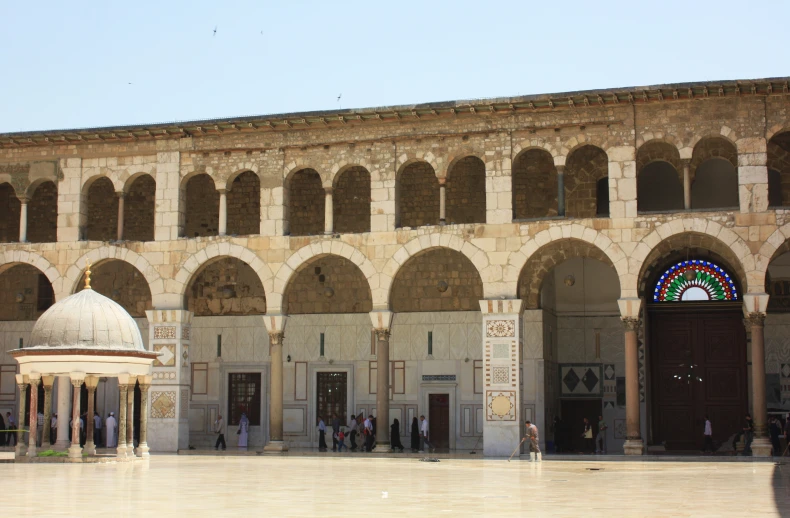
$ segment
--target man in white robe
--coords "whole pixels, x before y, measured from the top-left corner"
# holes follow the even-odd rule
[[[116,436],[117,422],[114,416],[114,412],[110,412],[109,416],[107,418],[105,423],[106,439],[106,448],[117,448],[117,440]]]
[[[248,445],[248,436],[249,420],[245,413],[242,413],[240,420],[238,434],[238,445],[239,449],[246,450]]]

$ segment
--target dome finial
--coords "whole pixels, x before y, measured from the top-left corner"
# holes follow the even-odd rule
[[[85,282],[85,289],[92,289],[90,284],[91,278],[90,279],[91,273],[91,268],[90,270],[91,265],[90,260],[86,260]]]

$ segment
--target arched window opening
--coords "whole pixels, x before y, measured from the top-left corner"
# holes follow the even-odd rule
[[[123,238],[127,240],[138,241],[154,241],[154,233],[155,197],[156,183],[152,176],[144,173],[134,180],[129,189],[124,204]]]
[[[113,241],[117,239],[118,233],[118,201],[112,181],[106,177],[100,177],[90,184],[87,194],[87,223],[85,233],[85,239],[91,241]]]
[[[737,164],[737,151],[734,145],[726,139],[718,137],[701,139],[694,148],[690,165],[690,171],[692,183],[691,190],[691,209],[730,209],[739,207]]]
[[[47,181],[42,183],[35,188],[28,204],[27,237],[28,242],[34,243],[57,242],[57,187],[55,183],[51,181]]]
[[[478,157],[470,156],[458,160],[449,170],[446,182],[446,222],[449,224],[486,223],[486,179],[485,164]]]
[[[518,155],[515,160],[512,167],[513,213],[514,219],[526,219],[554,217],[558,215],[558,184],[556,169],[553,158],[550,153],[542,149],[530,149]]]
[[[364,167],[354,166],[341,172],[335,182],[333,193],[333,217],[334,231],[340,233],[356,233],[369,232],[371,227],[371,183],[370,174]]]
[[[399,176],[397,182],[398,227],[418,227],[428,225],[438,225],[440,204],[439,199],[440,186],[434,170],[427,162],[415,162],[404,167]]]
[[[608,216],[608,181],[600,182],[608,179],[608,157],[602,149],[591,145],[585,145],[575,150],[567,159],[565,172],[566,210],[566,216],[576,218],[586,218],[598,216]]]
[[[663,211],[675,211],[684,209],[683,192],[683,186],[677,171],[673,165],[664,161],[656,161],[647,165],[638,173],[637,182],[638,212]]]
[[[260,200],[261,196],[260,189],[260,180],[257,174],[252,171],[247,171],[240,174],[230,183],[227,193],[227,235],[254,235],[260,233],[261,210]]]
[[[208,174],[199,174],[187,180],[186,189],[186,198],[184,236],[190,238],[194,237],[217,236],[219,228],[219,193],[216,189],[213,179]]]
[[[4,270],[0,275],[0,321],[36,321],[55,301],[53,288],[46,275],[36,268],[27,264],[16,264]]]
[[[21,205],[15,191],[9,183],[4,183],[0,185],[0,242],[8,243],[11,242],[18,242],[20,233],[19,229]]]
[[[767,145],[767,164],[769,171],[769,205],[773,207],[786,207],[790,206],[790,131],[786,131],[778,134],[771,138]]]
[[[293,236],[318,235],[324,233],[325,203],[325,193],[319,173],[313,169],[303,169],[293,174],[288,184],[288,210],[289,234]]]
[[[187,309],[193,312],[195,316],[210,316],[233,315],[237,316],[266,314],[266,298],[262,283],[256,272],[247,263],[232,257],[222,257],[206,265],[194,275],[186,291],[185,297]]]

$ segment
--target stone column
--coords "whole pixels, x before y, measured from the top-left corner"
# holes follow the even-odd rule
[[[128,374],[118,376],[119,400],[118,438],[117,453],[117,458],[125,458],[127,455],[127,446],[126,442],[127,434],[127,410],[128,388],[128,381],[130,377]]]
[[[377,429],[376,438],[376,452],[391,452],[389,407],[390,403],[390,376],[389,341],[392,317],[392,311],[374,311],[369,313],[376,338],[376,367],[377,377],[376,410]]]
[[[93,419],[95,408],[95,394],[98,383],[98,378],[94,376],[86,376],[85,382],[88,392],[88,404],[86,422],[86,441],[84,451],[89,455],[95,455],[96,451],[94,433],[94,423]]]
[[[30,374],[29,376],[30,394],[29,411],[28,454],[27,452],[28,457],[36,457],[37,453],[37,433],[38,429],[37,425],[38,391],[38,387],[41,381],[40,374]]]
[[[691,190],[690,167],[690,161],[691,160],[687,159],[682,160],[683,174],[683,182],[684,204],[684,209],[687,210],[691,209]]]
[[[767,436],[766,374],[765,367],[764,322],[767,314],[759,312],[752,312],[747,315],[746,319],[751,331],[752,392],[752,400],[754,431],[754,439],[751,447],[754,457],[770,457],[772,446]]]
[[[127,433],[126,437],[127,451],[127,456],[130,457],[134,456],[134,440],[133,436],[134,426],[134,397],[136,382],[136,377],[130,377],[127,392]]]
[[[140,382],[141,398],[140,416],[140,432],[139,445],[136,451],[138,457],[139,456],[145,458],[149,457],[149,448],[147,443],[148,399],[149,392],[152,375],[138,377],[138,381]]]
[[[55,377],[53,376],[42,376],[42,382],[44,386],[44,420],[42,440],[42,449],[48,449],[51,441],[51,428],[50,426],[52,414],[52,390]]]
[[[16,380],[19,393],[19,400],[17,426],[18,432],[14,432],[17,434],[17,438],[15,450],[15,454],[17,458],[23,457],[26,453],[27,448],[24,443],[24,423],[25,411],[27,399],[26,392],[29,381],[28,375],[16,374]]]
[[[27,242],[27,231],[28,209],[28,198],[19,198],[20,202],[20,215],[19,238],[19,242]]]
[[[558,215],[565,217],[565,198],[564,181],[564,177],[565,165],[556,165],[555,167],[557,171],[557,182],[558,190],[557,188],[558,204]]]
[[[55,445],[56,451],[65,451],[69,448],[68,431],[68,427],[70,411],[71,391],[72,389],[69,376],[58,376],[58,386],[57,409],[58,420],[57,423],[57,435]]]
[[[269,427],[270,441],[264,448],[264,452],[278,453],[289,450],[283,438],[283,363],[282,352],[286,315],[274,314],[265,316],[264,320],[269,334],[270,344],[270,390]]]
[[[219,202],[219,223],[218,234],[221,236],[225,236],[227,232],[227,206],[226,189],[220,189],[219,192],[220,197]]]
[[[626,392],[626,441],[624,447],[625,455],[643,455],[644,447],[641,434],[639,387],[638,348],[637,332],[641,321],[635,317],[622,317],[625,335],[625,370]]]
[[[84,380],[84,373],[76,373],[72,372],[70,376],[73,389],[72,394],[72,438],[71,445],[68,450],[68,454],[69,458],[82,458],[82,448],[80,445],[80,414],[79,416],[81,386]],[[89,424],[86,421],[86,426]]]
[[[324,234],[333,234],[333,217],[334,213],[333,208],[333,190],[330,186],[325,189],[325,225]]]
[[[521,414],[520,372],[521,354],[519,341],[523,300],[517,299],[479,300],[482,315],[483,399],[484,424],[483,429],[483,448],[485,457],[509,457],[518,446],[524,433],[524,420]]]
[[[117,229],[117,240],[119,241],[123,240],[124,230],[124,216],[125,208],[124,210],[125,193],[122,191],[117,193],[118,199],[118,206]]]
[[[439,193],[440,197],[439,202],[440,202],[439,209],[439,224],[443,226],[446,222],[446,178],[439,178],[439,185],[440,189]]]

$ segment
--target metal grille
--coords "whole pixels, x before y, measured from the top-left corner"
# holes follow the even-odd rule
[[[228,423],[235,426],[239,424],[242,412],[246,413],[251,426],[260,426],[261,386],[261,373],[229,373],[228,410]]]
[[[317,403],[318,401],[317,415],[322,416],[328,426],[331,422],[332,414],[337,414],[342,424],[346,425],[347,385],[347,372],[319,372],[317,375]]]

